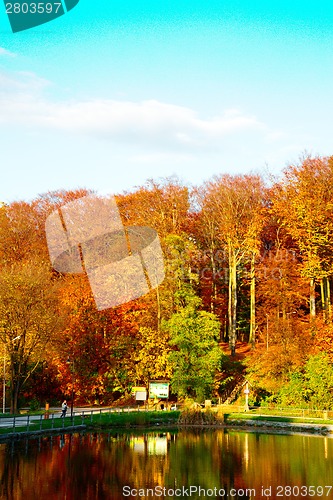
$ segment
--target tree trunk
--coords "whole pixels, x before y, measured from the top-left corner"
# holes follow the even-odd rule
[[[223,340],[226,341],[228,336],[228,316],[229,315],[225,314],[224,319],[224,323],[223,336]]]
[[[20,384],[13,380],[11,382],[11,389],[10,393],[11,397],[10,408],[10,413],[13,414],[17,414],[18,412],[18,403],[19,385]]]
[[[328,277],[323,277],[320,282],[321,288],[321,298],[323,314],[323,319],[324,317],[325,322],[329,319],[331,319],[331,308],[330,287],[330,282]]]
[[[251,272],[250,295],[250,329],[249,342],[254,348],[255,342],[255,330],[256,326],[255,317],[255,255],[253,252],[251,262]]]
[[[310,307],[310,318],[311,320],[315,319],[316,315],[315,295],[315,279],[313,278],[311,278],[310,283],[310,297],[309,301]]]
[[[326,281],[327,287],[327,309],[328,319],[331,320],[332,318],[332,312],[331,295],[331,285],[330,280],[329,278],[325,278],[328,280]]]
[[[311,277],[310,282],[310,295],[309,299],[310,313],[310,328],[312,335],[315,333],[315,324],[316,314],[315,293],[315,279]]]
[[[212,269],[212,278],[211,291],[210,312],[213,313],[215,312],[215,306],[217,297],[217,293],[216,280],[215,282],[216,276],[216,268],[214,256],[214,248],[211,248],[210,253],[210,257]]]
[[[236,351],[237,329],[237,261],[235,253],[235,249],[229,244],[229,301],[228,305],[229,317],[229,346],[232,356],[234,356]]]
[[[326,323],[327,320],[327,297],[326,282],[326,278],[324,277],[322,277],[320,281],[321,299],[321,303],[323,314],[323,318]]]
[[[156,289],[157,310],[157,331],[160,332],[161,320],[161,306],[160,301],[159,286],[157,286]]]

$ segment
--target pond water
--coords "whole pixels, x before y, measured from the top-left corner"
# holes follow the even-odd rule
[[[284,498],[299,499],[322,498],[333,499],[333,439],[327,437],[302,435],[279,435],[229,430],[219,430],[135,433],[121,434],[69,434],[10,443],[0,445],[0,462],[1,472],[0,499],[19,500],[59,499],[74,500],[144,498],[210,498],[259,499],[266,498],[275,499]]]

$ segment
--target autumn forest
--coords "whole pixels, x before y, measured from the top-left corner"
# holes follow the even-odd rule
[[[176,178],[149,181],[144,185],[115,197],[124,226],[149,226],[158,232],[164,256],[165,278],[159,286],[137,300],[103,311],[97,310],[87,277],[83,274],[63,274],[52,268],[46,242],[45,221],[52,212],[66,203],[89,194],[88,190],[48,192],[30,202],[20,201],[0,205],[0,346],[7,391],[7,405],[13,413],[23,406],[58,404],[74,390],[75,404],[118,404],[130,400],[132,386],[147,386],[149,380],[169,380],[174,398],[189,398],[201,402],[208,398],[224,402],[239,381],[246,378],[251,384],[251,403],[326,409],[333,404],[333,325],[331,291],[333,272],[333,158],[304,156],[297,164],[287,167],[279,179],[265,179],[258,175],[219,175],[198,187],[187,186]],[[239,347],[248,345],[246,358],[237,357]]]

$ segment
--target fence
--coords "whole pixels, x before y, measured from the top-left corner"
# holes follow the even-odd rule
[[[128,413],[134,411],[148,411],[144,408],[131,408],[104,408],[92,410],[87,410],[73,411],[72,415],[61,417],[61,412],[46,412],[40,415],[26,415],[10,417],[5,416],[0,417],[0,435],[21,432],[28,432],[76,427],[88,424],[86,423],[98,422],[98,415],[102,420],[102,415],[110,414]]]
[[[315,418],[322,419],[333,419],[333,410],[322,409],[304,408],[296,408],[288,407],[290,408],[272,407],[255,407],[251,406],[247,412],[247,413],[255,415],[265,417],[263,416],[275,417],[273,416],[282,417],[286,417],[307,419],[307,418],[311,419]],[[245,406],[223,405],[224,404],[213,407],[222,413],[243,413],[245,410]]]

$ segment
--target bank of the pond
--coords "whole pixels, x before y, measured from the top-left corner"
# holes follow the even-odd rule
[[[264,431],[272,431],[282,433],[290,433],[299,432],[314,433],[324,435],[333,434],[333,421],[321,419],[306,419],[295,417],[261,416],[244,413],[239,414],[235,413],[218,415],[211,412],[200,411],[192,412],[184,412],[177,411],[173,412],[157,412],[118,414],[112,416],[112,421],[105,416],[87,426],[91,430],[99,430],[115,428],[123,429],[140,427],[149,430],[158,428],[162,430],[173,428],[226,428],[233,427]]]
[[[141,431],[158,430],[162,432],[172,429],[183,428],[236,428],[261,432],[296,433],[309,433],[323,435],[333,435],[333,421],[321,419],[306,419],[298,417],[287,417],[256,415],[252,415],[248,413],[233,413],[217,414],[213,412],[197,411],[159,411],[141,412],[131,411],[133,412],[107,413],[100,413],[84,419],[67,417],[60,427],[56,421],[44,420],[38,424],[30,424],[29,428],[1,429],[0,434],[0,442],[34,436],[68,433],[80,431],[96,431],[140,429]]]
[[[241,419],[233,418],[227,420],[223,425],[226,427],[232,427],[250,430],[257,430],[261,432],[266,431],[266,432],[290,433],[305,433],[327,435],[333,434],[333,425],[329,424],[313,423],[290,422],[274,420],[256,419]]]
[[[206,420],[208,424],[219,425],[230,427],[244,428],[246,429],[253,430],[257,429],[261,431],[265,430],[283,433],[291,433],[298,432],[315,433],[325,435],[333,434],[333,421],[329,419],[296,417],[260,415],[251,414],[251,412],[244,412],[242,413],[227,413],[215,415],[208,413]],[[212,418],[213,422],[210,421]]]
[[[8,424],[7,427],[0,427],[0,442],[16,439],[28,436],[35,436],[65,433],[83,430],[92,431],[111,429],[124,429],[139,428],[143,430],[156,429],[168,429],[177,427],[180,415],[180,411],[155,411],[147,412],[127,411],[125,412],[106,412],[87,414],[83,417],[82,415],[69,416],[64,419],[56,418],[42,418],[37,422],[32,420],[27,423],[22,423],[18,424],[16,419],[15,426]]]
[[[76,426],[69,426],[65,428],[57,428],[41,430],[14,432],[9,433],[0,435],[0,442],[7,442],[13,440],[18,440],[28,438],[40,437],[42,436],[63,434],[64,432],[68,433],[84,431],[88,428],[84,425],[78,425]]]

